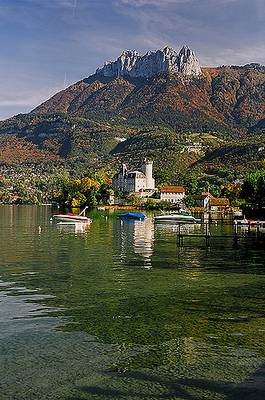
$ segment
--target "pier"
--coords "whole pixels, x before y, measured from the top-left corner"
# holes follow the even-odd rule
[[[213,247],[219,244],[225,240],[227,246],[228,244],[229,241],[232,247],[236,248],[242,243],[246,241],[250,241],[257,246],[263,247],[265,251],[265,222],[261,222],[254,226],[249,225],[245,226],[238,226],[238,224],[231,222],[230,225],[233,225],[233,234],[215,234],[211,232],[211,227],[216,227],[216,224],[212,223],[205,222],[201,224],[202,228],[203,228],[201,232],[195,233],[187,233],[182,229],[185,225],[180,223],[178,224],[177,235],[177,247],[189,247],[188,238],[198,238],[203,239],[203,246],[208,247]]]

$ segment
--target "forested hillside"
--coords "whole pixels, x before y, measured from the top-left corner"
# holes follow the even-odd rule
[[[0,123],[0,165],[50,164],[62,167],[73,176],[79,176],[88,171],[104,170],[110,176],[118,169],[121,162],[126,162],[135,167],[140,166],[144,158],[148,157],[154,159],[154,171],[158,183],[172,183],[185,180],[191,172],[202,179],[223,182],[240,177],[250,171],[264,168],[265,86],[265,68],[256,64],[250,64],[243,67],[229,66],[214,68],[203,68],[200,74],[188,75],[177,73],[159,74],[151,77],[107,76],[97,73],[65,89],[34,109],[31,113],[16,116]]]

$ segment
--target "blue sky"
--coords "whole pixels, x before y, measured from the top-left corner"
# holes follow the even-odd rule
[[[143,53],[149,50],[154,50],[169,45],[178,50],[184,44],[189,45],[196,53],[202,65],[243,64],[251,62],[265,63],[265,0],[0,0],[0,46],[1,50],[0,63],[0,119],[22,112],[27,112],[59,90],[91,74],[107,60],[116,59],[123,49],[135,49]]]

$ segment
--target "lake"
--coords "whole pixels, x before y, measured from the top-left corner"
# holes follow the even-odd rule
[[[0,400],[14,400],[145,399],[259,399],[265,399],[265,272],[264,249],[256,246],[253,240],[240,240],[238,248],[234,248],[231,238],[212,239],[212,247],[206,248],[203,239],[194,237],[184,239],[184,247],[177,247],[177,227],[173,225],[154,225],[151,213],[146,221],[121,221],[115,212],[90,212],[93,221],[89,227],[50,224],[52,209],[48,207],[20,206],[0,206]],[[225,224],[211,226],[212,234],[232,234],[232,226]],[[187,234],[199,233],[202,228],[198,225],[184,227]]]

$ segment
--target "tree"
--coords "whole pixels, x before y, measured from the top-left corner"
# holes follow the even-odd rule
[[[260,208],[264,206],[265,206],[265,171],[259,171],[250,174],[247,176],[242,186],[241,195],[241,197],[251,204],[256,205]]]
[[[112,192],[111,188],[107,182],[109,182],[108,178],[102,175],[98,176],[100,180],[96,179],[96,174],[93,174],[93,176],[87,176],[81,179],[73,179],[67,176],[60,176],[55,184],[55,188],[53,192],[53,199],[61,204],[61,205],[73,207],[79,207],[85,205],[94,206],[102,202],[107,202]]]
[[[189,176],[185,178],[184,184],[186,187],[187,188],[187,192],[191,195],[193,195],[197,193],[198,191],[198,179],[196,175],[194,174],[190,174]]]
[[[189,208],[194,207],[195,205],[195,201],[191,195],[187,195],[184,200],[185,205]]]
[[[257,205],[261,208],[261,207],[265,206],[265,173],[259,177],[257,183],[257,189],[255,197],[255,201]]]

